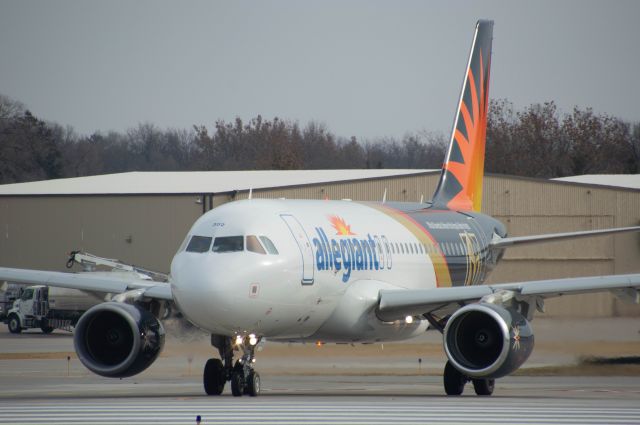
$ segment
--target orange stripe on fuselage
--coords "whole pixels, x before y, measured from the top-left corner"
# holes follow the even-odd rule
[[[386,205],[374,203],[363,203],[381,212],[392,218],[402,225],[414,235],[422,244],[436,248],[432,250],[427,250],[426,255],[430,257],[436,277],[436,283],[438,287],[448,287],[452,286],[451,276],[446,258],[440,249],[435,238],[421,225],[406,213]]]

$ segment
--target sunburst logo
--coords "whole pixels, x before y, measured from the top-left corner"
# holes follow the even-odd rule
[[[351,226],[346,223],[344,219],[338,216],[329,216],[329,220],[334,228],[338,232],[335,234],[345,236],[352,235],[356,235],[351,230]]]
[[[520,348],[520,342],[521,338],[520,333],[520,327],[518,326],[514,326],[513,328],[512,326],[513,336],[513,349],[515,350],[519,350]]]

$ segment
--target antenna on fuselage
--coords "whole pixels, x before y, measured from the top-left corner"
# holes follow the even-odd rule
[[[249,191],[248,198],[249,200],[252,199],[252,188],[250,188]]]
[[[422,204],[424,200],[424,196],[425,195],[421,194],[420,199],[420,204]]]
[[[385,203],[386,201],[387,192],[387,188],[385,188],[383,195],[382,203]]]

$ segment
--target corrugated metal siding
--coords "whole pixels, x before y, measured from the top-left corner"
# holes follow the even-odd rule
[[[101,196],[97,197],[0,197],[0,264],[4,266],[60,270],[64,268],[67,253],[72,250],[80,249],[102,256],[120,259],[160,271],[168,271],[170,261],[193,221],[201,214],[201,206],[195,204],[193,196]]]
[[[510,235],[525,235],[634,225],[640,222],[640,191],[634,191],[565,184],[507,177],[487,176],[485,180],[483,203],[484,212],[501,220],[507,227]],[[488,281],[494,283],[579,276],[640,272],[640,238],[637,233],[580,240],[550,243],[509,249],[504,258],[490,277]],[[547,316],[592,316],[627,315],[640,316],[640,307],[624,304],[608,293],[557,298],[547,302]]]

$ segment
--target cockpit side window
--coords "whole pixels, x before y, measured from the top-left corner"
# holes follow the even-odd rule
[[[212,241],[213,237],[200,236],[194,235],[191,239],[186,249],[187,252],[193,252],[202,253],[208,251]]]
[[[216,237],[214,241],[212,251],[218,253],[244,251],[244,236],[228,236],[226,237]]]
[[[279,253],[272,241],[267,237],[265,236],[259,236],[260,239],[264,245],[268,253],[272,255],[278,255]]]
[[[258,239],[255,235],[250,235],[246,236],[246,246],[248,251],[266,255],[266,251],[265,250],[260,243]]]

